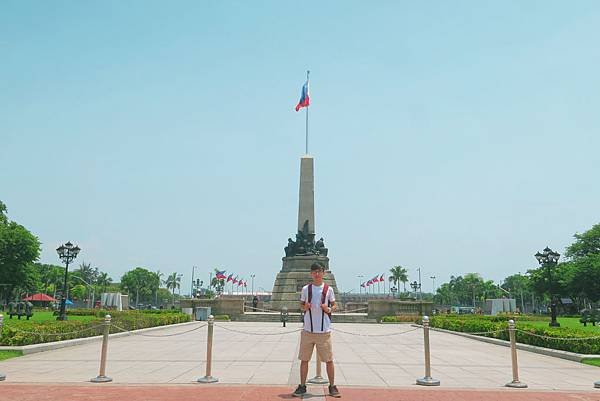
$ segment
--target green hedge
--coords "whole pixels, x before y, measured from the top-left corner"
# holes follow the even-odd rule
[[[410,315],[399,315],[395,316],[382,316],[380,320],[381,322],[390,323],[401,323],[411,322],[413,323],[419,321],[419,317],[418,316]]]
[[[530,335],[523,332],[517,331],[516,335],[516,339],[519,343],[572,352],[586,354],[600,354],[600,338],[585,340],[564,340],[567,338],[579,338],[594,337],[593,333],[588,333],[568,328],[537,327],[523,323],[519,323],[517,319],[516,324],[517,329],[537,335],[549,337],[551,338],[541,338]],[[448,330],[469,333],[486,332],[499,330],[508,328],[508,321],[507,317],[466,315],[464,316],[435,316],[430,319],[430,326]],[[499,333],[488,334],[484,336],[508,340],[508,331],[506,330]],[[522,319],[530,320],[528,316],[523,316]]]
[[[19,346],[95,336],[103,333],[102,325],[106,311],[97,311],[103,316],[88,322],[74,321],[52,321],[38,322],[18,321],[13,324],[4,327],[0,336],[0,345]],[[192,319],[189,315],[181,313],[147,313],[151,311],[108,311],[111,315],[113,324],[125,330],[132,330],[187,322]],[[109,332],[116,333],[122,331],[112,326]]]

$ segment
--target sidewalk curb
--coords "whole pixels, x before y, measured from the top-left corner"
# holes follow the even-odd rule
[[[0,351],[20,351],[24,355],[69,347],[93,342],[102,341],[103,335],[59,341],[21,346],[0,346]],[[159,326],[136,330],[132,330],[131,333],[142,333],[154,331],[167,328],[180,327],[200,323],[199,321],[192,321],[183,323]],[[132,335],[128,332],[120,332],[120,333],[109,334],[109,338],[117,338]]]
[[[559,350],[519,343],[516,344],[517,349],[544,355],[568,360],[577,362],[581,362],[583,359],[594,358],[600,358],[600,355],[592,354],[582,354]],[[462,332],[458,332],[444,329],[430,327],[430,331],[437,331],[460,336],[475,340],[503,346],[510,347],[510,343],[509,341],[493,338],[474,335]]]

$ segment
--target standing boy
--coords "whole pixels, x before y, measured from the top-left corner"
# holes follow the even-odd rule
[[[301,294],[301,309],[304,313],[304,325],[301,335],[300,346],[298,358],[301,362],[300,367],[300,384],[294,392],[292,396],[301,397],[306,393],[306,381],[308,373],[308,366],[314,347],[316,346],[318,356],[322,362],[325,362],[329,383],[329,396],[340,397],[339,391],[334,383],[334,368],[331,338],[331,313],[336,310],[335,296],[332,288],[323,281],[324,273],[324,266],[317,262],[311,266],[312,283],[303,287]]]

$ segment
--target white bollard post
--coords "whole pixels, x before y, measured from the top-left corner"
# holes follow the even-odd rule
[[[208,318],[208,326],[207,343],[206,366],[206,376],[197,379],[197,383],[213,383],[219,380],[211,375],[212,361],[212,354],[213,334],[214,316],[210,315]]]
[[[314,352],[316,353],[316,375],[315,377],[308,380],[307,381],[308,383],[315,384],[327,384],[328,380],[323,378],[322,375],[322,363],[318,354],[318,352]]]
[[[2,336],[3,324],[3,320],[4,318],[2,314],[0,314],[0,339]],[[4,381],[6,379],[6,375],[0,373],[0,381]]]
[[[440,381],[431,377],[430,354],[429,329],[429,316],[423,316],[424,343],[425,359],[425,375],[423,378],[417,379],[416,384],[426,386],[440,386]]]
[[[511,354],[512,370],[513,380],[505,385],[506,387],[519,388],[528,388],[527,384],[523,383],[519,381],[518,368],[517,357],[515,328],[515,324],[514,320],[509,320],[509,336],[510,340]]]
[[[90,379],[90,381],[96,383],[101,383],[110,382],[114,379],[105,375],[106,367],[106,362],[108,341],[111,321],[111,316],[107,314],[105,317],[103,337],[101,354],[101,358],[99,374],[97,377]]]

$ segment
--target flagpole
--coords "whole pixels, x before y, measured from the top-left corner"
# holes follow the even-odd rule
[[[306,139],[305,148],[305,152],[308,156],[308,118],[309,106],[307,106],[306,109],[306,132],[305,141]],[[309,92],[309,75],[310,71],[308,69],[307,72],[307,86],[308,84],[307,91],[307,95]]]

